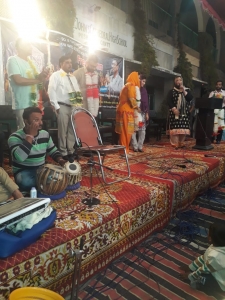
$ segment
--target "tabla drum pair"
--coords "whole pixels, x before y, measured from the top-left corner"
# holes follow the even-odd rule
[[[65,189],[72,190],[76,189],[80,187],[81,175],[81,168],[79,163],[75,162],[71,163],[67,162],[64,168],[60,166],[49,164],[45,165],[37,169],[37,185],[39,196],[49,195],[52,201],[58,199],[65,197],[66,194]]]

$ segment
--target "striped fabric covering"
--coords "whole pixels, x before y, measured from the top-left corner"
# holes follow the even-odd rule
[[[87,286],[82,288],[79,294],[79,299],[86,300],[96,299],[105,300],[123,300],[121,299],[137,300],[141,299],[146,300],[154,299],[161,300],[167,299],[176,300],[180,299],[198,300],[225,299],[225,293],[219,293],[215,295],[209,295],[191,288],[188,281],[184,282],[178,277],[181,272],[180,267],[191,263],[194,259],[205,251],[208,246],[207,237],[209,225],[214,222],[223,222],[225,227],[225,185],[222,185],[213,191],[209,191],[204,195],[196,199],[190,211],[193,221],[193,229],[196,234],[184,234],[185,231],[179,226],[181,217],[173,219],[170,223],[163,231],[151,236],[144,242],[140,245],[115,262],[107,269],[90,282]]]
[[[40,130],[38,135],[34,139],[32,145],[26,141],[26,134],[22,128],[11,135],[8,141],[9,146],[12,154],[13,168],[13,173],[16,174],[21,171],[19,170],[37,167],[42,165],[45,163],[46,153],[54,159],[54,160],[61,155],[54,144],[48,132],[44,130]]]

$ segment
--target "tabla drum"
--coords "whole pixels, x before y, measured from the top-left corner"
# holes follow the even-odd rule
[[[46,164],[37,169],[37,188],[39,193],[46,195],[57,195],[63,192],[68,185],[69,179],[69,177],[66,171],[63,167],[55,165],[50,164]]]
[[[80,187],[80,182],[82,178],[81,167],[79,163],[75,161],[73,163],[67,162],[64,166],[69,177],[69,181],[68,185],[66,189],[69,190],[74,190]]]

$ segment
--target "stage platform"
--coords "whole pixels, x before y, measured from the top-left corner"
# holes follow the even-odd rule
[[[7,299],[11,291],[22,286],[39,286],[51,289],[64,296],[70,293],[73,267],[73,259],[69,257],[69,248],[79,248],[80,238],[84,237],[84,249],[81,276],[81,283],[86,281],[128,250],[142,241],[153,232],[158,230],[167,225],[171,217],[175,214],[177,210],[186,208],[193,201],[197,194],[216,186],[225,178],[225,144],[218,145],[211,151],[193,151],[191,147],[195,143],[191,140],[187,142],[186,149],[175,150],[166,141],[150,146],[146,146],[143,153],[133,153],[129,159],[132,174],[129,180],[108,186],[103,186],[99,169],[94,169],[94,196],[100,199],[100,204],[90,209],[80,201],[90,193],[89,170],[86,163],[82,161],[83,178],[79,189],[68,193],[64,199],[53,201],[52,205],[57,211],[57,219],[54,227],[49,230],[36,242],[27,248],[8,258],[0,260],[0,300]],[[113,171],[107,171],[107,176],[112,179],[126,176],[124,163],[122,159],[111,154],[105,160],[105,164],[113,168]],[[216,157],[205,157],[205,154],[210,154]],[[9,175],[12,169],[6,166]]]

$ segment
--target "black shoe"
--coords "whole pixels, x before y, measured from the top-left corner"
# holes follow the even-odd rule
[[[141,149],[138,149],[138,152],[145,152]]]
[[[138,150],[136,149],[132,150],[135,152],[138,152]]]

